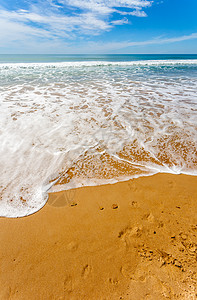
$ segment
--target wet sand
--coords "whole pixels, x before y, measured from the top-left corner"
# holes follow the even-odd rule
[[[197,249],[197,177],[182,175],[158,174],[153,176],[140,178],[111,185],[81,188],[74,190],[51,194],[48,202],[43,209],[33,215],[17,219],[0,218],[0,245],[0,299],[124,299],[196,299]]]

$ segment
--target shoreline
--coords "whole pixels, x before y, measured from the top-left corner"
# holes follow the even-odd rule
[[[21,218],[0,218],[1,226],[1,283],[0,295],[2,299],[137,299],[195,299],[196,295],[197,274],[197,224],[197,177],[189,175],[177,175],[160,173],[151,176],[141,177],[127,181],[99,186],[82,187],[75,190],[69,190],[50,194],[48,201],[42,209],[31,215]]]

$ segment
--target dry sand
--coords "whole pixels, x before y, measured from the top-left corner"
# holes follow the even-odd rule
[[[153,176],[136,179],[112,185],[93,187],[87,187],[65,192],[51,194],[48,202],[43,209],[33,215],[24,218],[14,219],[0,218],[1,229],[0,236],[1,247],[0,258],[0,299],[135,299],[196,299],[197,245],[197,177],[182,175],[158,174]],[[68,200],[71,205],[66,205]]]

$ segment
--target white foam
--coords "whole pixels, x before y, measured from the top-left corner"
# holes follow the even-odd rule
[[[155,65],[155,66],[162,65],[166,66],[171,65],[193,65],[197,64],[197,59],[179,59],[181,60],[175,59],[177,60],[151,60],[129,61],[115,61],[117,62],[109,61],[84,61],[62,62],[41,62],[19,63],[0,63],[0,68],[6,68],[4,69],[13,68],[35,68],[43,66],[44,67],[56,67],[60,68],[69,67],[78,67],[105,66],[138,66],[146,65],[144,66]]]
[[[88,153],[99,157],[106,152],[118,162],[130,166],[136,171],[129,175],[118,175],[118,170],[115,177],[105,179],[97,178],[98,173],[95,164],[91,165],[91,174],[87,173],[85,178],[79,174],[66,185],[56,186],[51,190],[64,189],[86,185],[92,185],[116,182],[121,180],[163,172],[173,173],[177,174],[181,173],[197,175],[196,151],[197,147],[197,99],[196,95],[197,83],[196,77],[186,73],[174,75],[160,68],[152,70],[151,66],[168,66],[174,70],[174,65],[197,65],[197,60],[164,61],[112,62],[35,63],[21,64],[0,64],[1,85],[0,90],[0,166],[1,170],[0,177],[0,215],[10,217],[24,216],[36,212],[47,202],[47,191],[68,169],[76,163],[79,157],[83,158]],[[113,172],[112,167],[106,163],[100,162],[106,172]],[[104,150],[99,152],[98,147]]]

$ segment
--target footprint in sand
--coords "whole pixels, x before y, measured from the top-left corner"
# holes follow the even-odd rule
[[[103,209],[104,211],[104,207],[101,206],[99,209],[102,211]]]
[[[138,225],[140,226],[135,226],[131,228],[129,227],[126,228],[121,231],[120,231],[118,236],[119,238],[122,237],[120,238],[131,237],[140,237],[142,233],[142,229],[143,229],[142,225]]]
[[[72,292],[73,288],[73,286],[72,277],[68,275],[68,276],[65,277],[64,282],[64,293],[66,293],[70,294]]]
[[[154,223],[157,228],[161,228],[164,227],[164,223],[163,222],[156,219],[152,213],[149,213],[145,214],[142,218],[142,220],[144,220],[152,224]]]
[[[72,207],[77,206],[77,203],[75,202],[73,202],[69,205]]]
[[[169,180],[168,182],[168,186],[169,188],[173,188],[175,185],[174,181]]]
[[[137,202],[138,201],[132,201],[130,205],[131,205],[132,208],[138,208],[139,206]]]
[[[149,213],[144,215],[143,219],[149,221],[147,222],[153,223],[155,220],[155,218],[152,213]]]
[[[112,209],[118,209],[118,205],[117,204],[113,204],[112,207]]]
[[[134,241],[135,243],[136,238],[139,238],[142,234],[143,228],[140,224],[140,226],[136,226],[132,228],[126,228],[119,232],[119,233],[118,237],[121,238],[125,245],[128,250],[132,245]]]
[[[119,281],[117,278],[109,278],[109,283],[113,285],[118,285]]]
[[[91,266],[89,266],[88,264],[83,268],[82,272],[82,276],[85,280],[87,278],[91,271]]]

